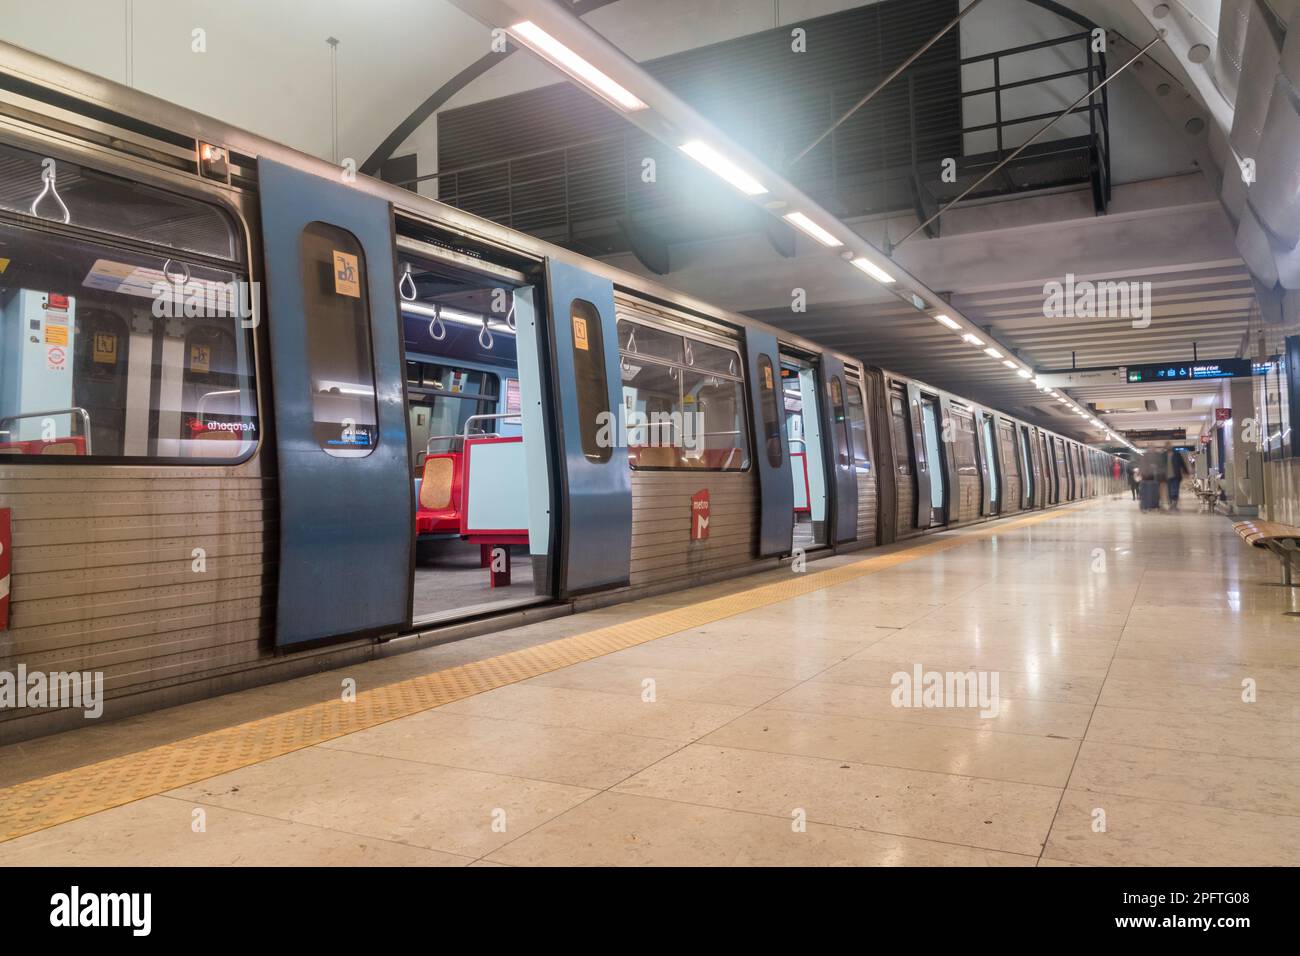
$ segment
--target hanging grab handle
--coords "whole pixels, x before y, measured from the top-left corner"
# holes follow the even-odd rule
[[[410,263],[406,263],[404,272],[398,283],[398,289],[401,299],[405,301],[416,301],[418,294],[413,278]]]
[[[494,340],[493,336],[488,327],[488,320],[485,315],[483,322],[478,338],[479,343],[482,348],[490,351],[493,346]]]
[[[511,305],[505,320],[507,325],[511,331],[517,331],[517,323],[515,307],[515,303],[512,298]]]
[[[435,316],[430,322],[428,329],[430,337],[435,341],[441,341],[446,337],[447,331],[445,326],[440,317],[441,310],[440,306],[435,305]]]
[[[162,273],[167,280],[174,285],[183,286],[190,282],[191,274],[189,266],[184,261],[176,262],[169,257],[164,263],[162,267]],[[173,274],[168,268],[174,264],[181,266],[179,274]]]
[[[70,223],[71,218],[69,209],[62,199],[57,190],[56,181],[56,161],[50,157],[42,160],[42,171],[41,176],[43,183],[42,189],[30,207],[30,213],[33,217],[42,218],[51,218],[42,216],[38,211],[38,207],[47,194],[51,196],[60,208],[61,216],[58,220],[64,224]]]

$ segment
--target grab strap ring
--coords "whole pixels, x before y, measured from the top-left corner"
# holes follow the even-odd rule
[[[190,281],[191,275],[189,266],[184,262],[175,262],[173,259],[169,258],[163,263],[162,272],[165,278],[174,285],[184,286]],[[181,270],[179,275],[173,274],[168,268],[174,264],[179,265]]]
[[[431,338],[435,341],[441,341],[447,336],[447,331],[444,323],[442,323],[440,316],[440,307],[435,306],[435,316],[430,322],[428,330]]]
[[[482,348],[486,350],[491,350],[493,345],[494,339],[488,327],[487,320],[485,319],[480,331],[478,338],[479,343]]]
[[[60,208],[61,216],[58,220],[64,224],[69,224],[71,219],[70,211],[58,192],[56,184],[56,167],[55,160],[48,158],[41,161],[43,167],[41,175],[43,186],[41,191],[30,206],[30,214],[37,218],[47,218],[38,213],[38,207],[47,194],[52,196]]]
[[[400,297],[405,301],[415,301],[418,296],[418,292],[414,282],[410,264],[406,262],[404,273],[399,281],[398,288]],[[409,286],[409,295],[407,290]]]

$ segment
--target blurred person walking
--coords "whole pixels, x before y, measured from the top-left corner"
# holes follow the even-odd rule
[[[1170,510],[1178,510],[1181,483],[1188,470],[1187,464],[1181,452],[1171,448],[1166,451],[1164,477],[1167,488],[1167,494]]]

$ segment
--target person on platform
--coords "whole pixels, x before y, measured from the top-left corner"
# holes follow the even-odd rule
[[[1130,468],[1128,478],[1133,500],[1138,500],[1141,477],[1141,473],[1140,468],[1135,465]]]
[[[1179,499],[1181,483],[1188,470],[1187,465],[1181,452],[1171,448],[1166,451],[1165,474],[1164,473],[1170,510],[1179,510]]]

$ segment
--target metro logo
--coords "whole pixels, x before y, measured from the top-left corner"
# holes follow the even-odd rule
[[[709,536],[710,504],[709,491],[705,489],[691,495],[691,540],[706,540]]]

